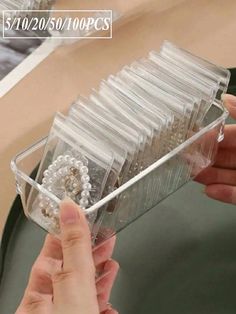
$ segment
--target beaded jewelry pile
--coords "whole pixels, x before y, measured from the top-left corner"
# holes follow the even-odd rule
[[[88,199],[90,195],[90,191],[91,187],[90,183],[90,178],[88,175],[88,168],[84,165],[82,161],[76,159],[68,155],[62,156],[61,154],[44,172],[44,177],[42,181],[42,186],[48,190],[49,192],[53,193],[59,197],[63,197],[67,196],[79,203],[82,208],[85,208],[88,204]],[[44,207],[45,204],[40,204],[40,207]],[[78,195],[82,195],[79,200]]]

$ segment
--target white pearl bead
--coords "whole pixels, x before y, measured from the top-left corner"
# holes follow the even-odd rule
[[[71,158],[70,160],[70,164],[73,165],[76,163],[76,159],[75,158]]]
[[[57,171],[57,164],[56,166],[53,162],[52,167],[52,172],[55,173],[53,172]]]
[[[59,176],[63,176],[64,174],[63,168],[59,169],[57,173],[58,173]]]
[[[83,189],[85,190],[89,190],[87,191],[91,190],[92,187],[90,183],[85,183],[84,185],[83,183]]]
[[[47,170],[45,170],[43,174],[45,178],[46,177],[49,176],[49,171]]]
[[[81,178],[82,183],[88,183],[90,181],[90,177],[87,175],[83,176]]]
[[[80,169],[80,174],[83,175],[89,174],[88,173],[88,168],[86,166],[82,166]]]
[[[81,194],[82,198],[88,198],[90,196],[90,192],[86,190],[82,191]]]
[[[65,162],[69,162],[71,158],[69,155],[68,155],[64,156],[64,158]]]
[[[83,164],[81,161],[76,161],[75,166],[75,167],[79,169],[80,168],[84,165]]]
[[[57,159],[58,163],[62,163],[64,160],[64,156],[60,155],[60,157],[59,155]]]
[[[53,171],[54,168],[52,163],[48,168],[48,172],[49,170],[50,172]]]
[[[42,184],[44,185],[49,181],[45,178],[42,179]]]

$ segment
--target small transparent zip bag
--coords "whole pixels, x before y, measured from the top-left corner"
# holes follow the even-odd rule
[[[201,121],[204,117],[205,112],[208,110],[212,103],[216,98],[217,93],[219,89],[219,83],[210,81],[209,80],[205,81],[202,76],[200,77],[193,71],[189,71],[188,69],[184,69],[180,67],[176,64],[172,62],[168,59],[163,57],[155,51],[151,51],[149,55],[149,59],[155,63],[157,67],[172,77],[183,82],[186,86],[186,92],[188,92],[190,85],[190,89],[195,89],[201,94],[200,98],[202,99],[202,104],[198,113],[199,117],[197,119]]]
[[[123,67],[119,72],[103,80],[97,90],[93,89],[87,98],[80,96],[70,107],[67,116],[57,113],[48,137],[40,141],[16,157],[12,162],[12,168],[16,176],[17,190],[21,196],[26,215],[46,230],[60,237],[59,204],[66,195],[80,205],[88,220],[94,245],[105,240],[125,227],[171,194],[214,162],[219,142],[223,140],[223,129],[228,114],[219,99],[219,93],[224,93],[228,84],[229,74],[227,70],[209,63],[180,49],[166,41],[162,46],[160,54],[152,51],[147,58],[143,58]],[[185,54],[189,64],[181,60]]]
[[[176,46],[172,43],[166,40],[165,40],[160,49],[160,53],[163,57],[167,58],[173,62],[174,62],[185,69],[189,69],[194,71],[198,75],[206,78],[210,80],[219,84],[219,89],[217,93],[217,99],[220,99],[222,93],[226,93],[230,78],[230,74],[228,70],[224,69],[223,67],[217,66],[199,57],[193,55],[187,51]]]
[[[95,140],[99,141],[104,144],[107,148],[113,152],[114,156],[114,172],[117,181],[115,185],[116,187],[119,183],[119,179],[122,175],[125,162],[127,158],[127,150],[124,149],[122,144],[120,145],[116,144],[116,139],[111,132],[105,133],[103,128],[95,121],[82,111],[78,112],[75,108],[72,107],[69,114],[67,118],[67,123],[69,124],[73,123],[79,133],[81,130],[86,133]],[[105,192],[107,194],[109,190]],[[96,135],[95,137],[94,132]]]
[[[63,199],[69,197],[84,209],[89,206],[96,203],[102,197],[105,186],[114,184],[113,176],[111,176],[114,158],[113,153],[102,145],[95,145],[95,141],[80,130],[80,133],[72,126],[65,122],[66,118],[62,114],[57,114],[55,119],[45,146],[43,157],[39,167],[36,182],[40,182],[42,187],[59,199]],[[58,221],[58,208],[54,202],[43,193],[38,193],[33,189],[29,195],[29,205],[31,209],[31,215],[35,220],[48,225],[50,229],[55,231],[59,228]],[[94,215],[89,218],[94,220]]]
[[[120,138],[125,142],[128,149],[130,162],[131,162],[128,172],[124,178],[122,178],[122,182],[126,180],[126,181],[131,177],[135,175],[139,169],[140,165],[138,160],[140,152],[143,152],[144,146],[143,134],[138,132],[129,125],[127,125],[114,117],[114,116],[106,112],[101,105],[99,101],[94,102],[90,100],[83,103],[90,112],[95,116],[99,118],[102,122],[104,127],[109,127],[115,130],[116,134]],[[81,104],[81,98],[78,102],[79,107]]]
[[[148,158],[152,154],[152,150],[154,135],[154,131],[152,126],[146,123],[147,122],[141,118],[140,115],[136,115],[132,109],[133,105],[129,106],[124,98],[122,98],[116,90],[109,87],[109,86],[106,82],[102,82],[99,93],[100,96],[104,105],[105,110],[106,110],[122,121],[125,122],[138,132],[144,134],[144,141],[145,145],[144,150],[144,154],[142,162],[145,166],[149,163]]]

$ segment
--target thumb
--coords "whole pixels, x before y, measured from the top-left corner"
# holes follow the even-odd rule
[[[225,106],[229,112],[231,117],[235,119],[236,119],[236,97],[234,95],[228,94],[223,94],[222,97],[223,102]]]
[[[91,273],[91,271],[94,267],[93,256],[92,258],[91,236],[88,224],[85,216],[83,212],[78,205],[76,205],[73,201],[69,199],[65,199],[60,206],[60,213],[61,238],[63,257],[63,267],[64,271],[72,272],[80,270],[83,273]]]
[[[53,298],[56,311],[54,312],[67,313],[77,313],[79,308],[79,313],[98,313],[98,308],[97,295],[95,281],[95,268],[92,253],[91,240],[90,231],[84,213],[73,201],[66,199],[61,203],[60,208],[61,243],[63,258],[63,264],[62,269],[54,274],[52,279],[53,285]]]

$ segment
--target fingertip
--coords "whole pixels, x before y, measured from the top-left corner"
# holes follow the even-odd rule
[[[111,259],[107,261],[104,267],[104,271],[106,272],[108,271],[112,272],[116,272],[117,273],[120,267],[119,263],[116,261],[112,259]]]
[[[115,245],[115,241],[116,241],[115,237],[112,237],[101,244],[97,246],[94,247],[93,250],[94,264],[95,262],[96,267],[98,267],[102,265],[109,259],[110,259],[113,253]]]
[[[219,193],[220,191],[219,187],[214,184],[212,185],[210,185],[206,186],[204,191],[207,196],[211,198],[216,199],[220,197]]]
[[[103,277],[97,282],[96,281],[96,286],[98,293],[98,294],[100,297],[100,304],[102,304],[102,297],[106,302],[109,300],[111,292],[113,286],[118,273],[119,268],[119,264],[116,262],[112,260],[111,260],[104,269],[104,270],[106,273],[107,274]]]
[[[116,235],[113,236],[107,239],[106,240],[99,243],[95,245],[95,247],[93,249],[94,252],[98,250],[101,250],[99,249],[106,247],[104,248],[110,247],[114,248],[116,241]]]
[[[219,184],[217,184],[207,185],[205,191],[207,196],[216,200],[221,201],[227,203],[231,203],[235,204],[236,202],[236,192],[235,187],[227,185]]]
[[[60,203],[59,205],[60,209],[61,210],[65,210],[65,208],[72,207],[77,209],[78,210],[79,210],[79,206],[70,198],[69,197],[65,197]]]
[[[65,198],[60,204],[60,221],[62,226],[65,225],[69,225],[78,223],[79,219],[82,214],[82,212],[78,205],[68,198]]]
[[[231,102],[236,103],[236,96],[232,95],[233,94],[229,94],[225,93],[227,94],[222,94],[221,97],[222,101],[225,102]]]
[[[234,95],[228,94],[223,94],[221,97],[222,100],[225,106],[228,110],[231,116],[235,119],[236,119],[236,97]]]
[[[109,277],[109,279],[112,279],[112,283],[113,282],[117,275],[120,267],[118,263],[114,260],[110,259],[112,260],[108,260],[103,267],[103,268],[96,280],[96,283],[103,281]]]

